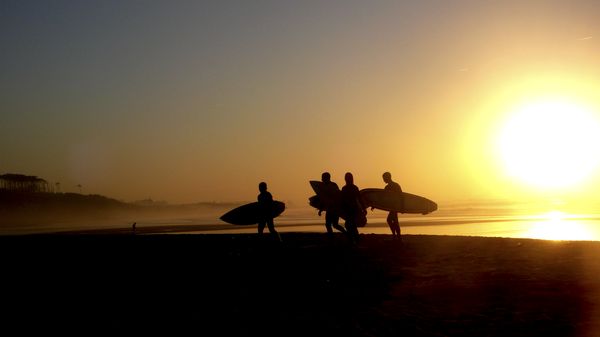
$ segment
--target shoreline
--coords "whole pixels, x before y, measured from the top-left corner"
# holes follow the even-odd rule
[[[600,218],[579,216],[560,220],[534,217],[522,218],[494,218],[488,219],[465,217],[457,219],[453,218],[434,219],[420,222],[401,222],[402,235],[427,235],[512,238],[525,238],[558,241],[600,241]],[[135,232],[132,226],[133,222],[118,221],[111,224],[90,224],[86,226],[79,224],[67,224],[49,225],[45,228],[28,227],[17,229],[11,231],[5,228],[5,236],[36,235],[156,235],[164,234],[201,235],[207,234],[216,235],[256,234],[256,225],[244,226],[208,222],[198,223],[193,220],[176,219],[172,221],[144,221],[143,219],[137,222]],[[276,228],[281,234],[302,233],[326,234],[324,223],[310,220],[304,222],[294,221],[276,223]],[[377,221],[359,229],[360,233],[366,235],[372,234],[383,235],[391,234],[385,221]]]

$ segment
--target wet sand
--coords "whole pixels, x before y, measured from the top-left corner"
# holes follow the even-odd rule
[[[283,244],[252,234],[194,235],[47,235],[0,237],[0,253],[4,260],[2,278],[2,321],[6,330],[13,324],[21,334],[32,331],[90,333],[160,333],[166,335],[245,335],[446,336],[531,336],[535,335],[598,336],[600,331],[600,242],[559,242],[524,239],[406,235],[401,245],[386,235],[362,235],[358,246],[352,246],[339,234],[330,242],[324,233],[283,233]]]

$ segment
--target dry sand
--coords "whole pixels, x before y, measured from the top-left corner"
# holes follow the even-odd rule
[[[284,233],[282,244],[258,235],[53,235],[0,237],[0,253],[4,260],[2,278],[2,326],[6,329],[12,325],[22,334],[30,331],[120,334],[160,333],[166,335],[269,335],[290,336],[324,335],[335,336],[596,336],[600,335],[600,242],[556,242],[522,239],[434,236],[405,236],[402,245],[385,235],[363,235],[358,246],[352,246],[339,234],[330,242],[324,233]]]

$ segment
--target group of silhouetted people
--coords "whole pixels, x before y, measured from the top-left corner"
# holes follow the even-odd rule
[[[333,228],[348,236],[351,242],[358,243],[359,239],[358,227],[363,227],[366,223],[366,211],[367,205],[360,193],[359,189],[354,183],[354,179],[352,173],[348,172],[344,175],[345,183],[340,192],[338,185],[332,181],[330,173],[324,172],[322,175],[322,185],[320,194],[328,197],[322,198],[318,213],[319,217],[325,210],[325,225],[329,238],[333,237]],[[273,218],[270,211],[272,207],[273,199],[272,195],[267,190],[267,184],[263,181],[259,185],[260,193],[257,198],[263,214],[258,224],[258,233],[262,234],[266,225],[271,233],[278,241],[282,241],[279,233],[275,230]],[[394,238],[401,240],[401,235],[397,211],[390,211],[387,217],[387,222]],[[385,172],[382,177],[386,184],[385,190],[394,193],[402,194],[402,190],[399,184],[393,181],[389,172]],[[345,218],[345,228],[339,224],[339,217]],[[340,197],[334,197],[338,192]]]

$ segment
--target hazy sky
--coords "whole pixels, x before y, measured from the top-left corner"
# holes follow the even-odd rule
[[[389,170],[404,189],[439,201],[504,196],[514,187],[497,166],[488,136],[514,103],[533,95],[566,93],[598,106],[600,78],[600,2],[596,1],[128,1],[0,1],[0,172],[33,174],[61,184],[63,191],[77,191],[76,184],[83,184],[83,192],[103,194],[125,200],[150,198],[174,202],[250,200],[256,198],[258,182],[265,180],[276,199],[303,202],[312,194],[308,182],[327,170],[341,187],[345,171],[353,171],[358,187],[382,187],[381,173]],[[595,178],[586,187],[597,190],[600,185]]]

